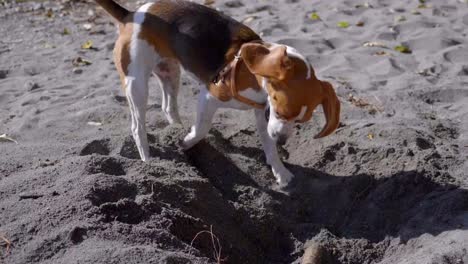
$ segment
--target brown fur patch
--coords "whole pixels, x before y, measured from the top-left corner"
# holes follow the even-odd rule
[[[236,72],[235,79],[236,90],[240,92],[249,89],[254,89],[255,91],[259,91],[263,88],[259,85],[259,81],[256,76],[251,73],[243,61],[241,59],[238,63]],[[210,93],[221,101],[230,101],[233,97],[231,90],[231,77],[230,79],[232,68],[226,74],[224,79],[217,83],[211,83],[208,87]]]
[[[133,30],[133,23],[127,23],[119,25],[119,37],[115,44],[113,55],[114,55],[114,60],[122,85],[122,87],[125,91],[125,77],[128,73],[128,67],[131,62],[130,51],[130,47]]]
[[[170,14],[174,6],[163,1],[156,4],[150,6],[145,16],[143,25],[141,26],[141,30],[138,37],[139,38],[148,42],[157,52],[159,56],[167,58],[175,58],[175,54],[170,46],[169,38],[170,30],[169,25],[164,22],[160,17],[164,17],[164,14]]]

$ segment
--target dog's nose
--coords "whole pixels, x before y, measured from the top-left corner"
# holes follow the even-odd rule
[[[265,110],[265,118],[268,123],[269,121],[270,112],[270,108],[268,105],[267,108]]]
[[[287,141],[287,136],[283,135],[280,135],[277,140],[277,144],[281,146],[285,145]]]

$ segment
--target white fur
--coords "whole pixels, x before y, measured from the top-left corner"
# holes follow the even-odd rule
[[[195,124],[192,126],[191,131],[184,139],[183,144],[183,148],[187,149],[191,148],[207,135],[210,129],[212,124],[212,120],[215,113],[220,106],[221,102],[214,97],[206,89],[200,90],[197,112],[197,116]]]
[[[131,129],[141,158],[144,162],[150,158],[146,130],[146,110],[148,94],[148,80],[152,70],[159,57],[154,51],[154,49],[145,41],[138,38],[141,30],[141,26],[144,21],[145,15],[144,15],[152,4],[145,4],[135,13],[132,37],[130,45],[130,58],[131,62],[128,66],[128,73],[125,79],[126,89],[126,96],[129,103],[131,115]]]
[[[290,56],[298,58],[302,60],[305,64],[308,70],[306,79],[310,79],[312,76],[312,70],[311,66],[303,55],[301,54],[294,48],[286,45],[287,49],[287,53],[289,57]]]
[[[308,106],[302,106],[300,114],[294,119],[297,121],[298,121],[302,120],[307,112],[308,108]]]
[[[270,137],[276,142],[281,137],[289,137],[291,134],[293,130],[294,124],[293,122],[281,119],[277,116],[275,109],[274,111],[274,106],[271,102],[270,98],[269,97],[270,112],[268,125],[267,130]]]
[[[312,76],[312,70],[311,66],[303,55],[299,53],[296,49],[290,46],[286,45],[285,44],[287,50],[286,51],[288,56],[295,57],[303,61],[307,68],[308,69],[306,79],[310,79]],[[275,47],[283,44],[279,44],[273,43],[272,46]]]
[[[172,124],[176,123],[181,124],[178,108],[177,97],[180,85],[180,76],[181,72],[179,63],[172,59],[164,59],[155,67],[154,72],[158,79],[159,85],[161,89],[162,95],[162,109],[169,123]]]
[[[293,177],[293,175],[284,165],[279,157],[277,149],[276,142],[267,132],[267,128],[270,124],[265,121],[264,111],[256,109],[255,113],[257,128],[264,150],[266,156],[266,160],[268,164],[272,167],[272,171],[276,179],[277,183],[281,186],[286,186],[290,182]]]

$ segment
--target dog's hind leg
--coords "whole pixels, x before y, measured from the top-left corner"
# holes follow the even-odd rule
[[[155,66],[154,72],[158,78],[162,94],[162,110],[170,124],[177,123],[181,124],[178,108],[177,97],[179,91],[180,81],[180,76],[181,72],[179,63],[173,59],[164,59]]]
[[[150,158],[149,151],[149,147],[146,130],[146,113],[148,94],[148,80],[158,57],[154,50],[146,41],[136,38],[130,38],[126,35],[119,37],[114,50],[114,57],[115,63],[120,75],[123,85],[125,94],[129,105],[131,116],[131,131],[141,158],[144,162]]]

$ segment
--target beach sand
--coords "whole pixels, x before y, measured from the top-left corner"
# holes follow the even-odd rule
[[[92,1],[65,1],[0,2],[0,133],[12,139],[0,138],[0,263],[216,263],[218,257],[225,263],[410,263],[418,264],[468,263],[468,38],[468,2],[457,0],[438,1],[392,0],[350,1],[269,0],[215,0],[212,6],[251,27],[266,40],[291,45],[305,55],[314,68],[318,78],[332,82],[342,103],[341,125],[335,133],[323,139],[312,139],[324,124],[322,110],[318,109],[311,122],[300,126],[281,152],[286,165],[296,176],[287,190],[277,190],[271,170],[266,163],[256,130],[252,111],[219,110],[208,138],[189,151],[183,152],[178,144],[194,121],[196,112],[196,95],[203,86],[184,74],[179,100],[183,126],[169,126],[160,109],[160,93],[156,80],[151,80],[147,122],[153,159],[146,163],[140,161],[130,131],[129,112],[112,59],[112,52],[117,30],[109,16]],[[134,8],[142,2],[127,1],[124,5]]]

